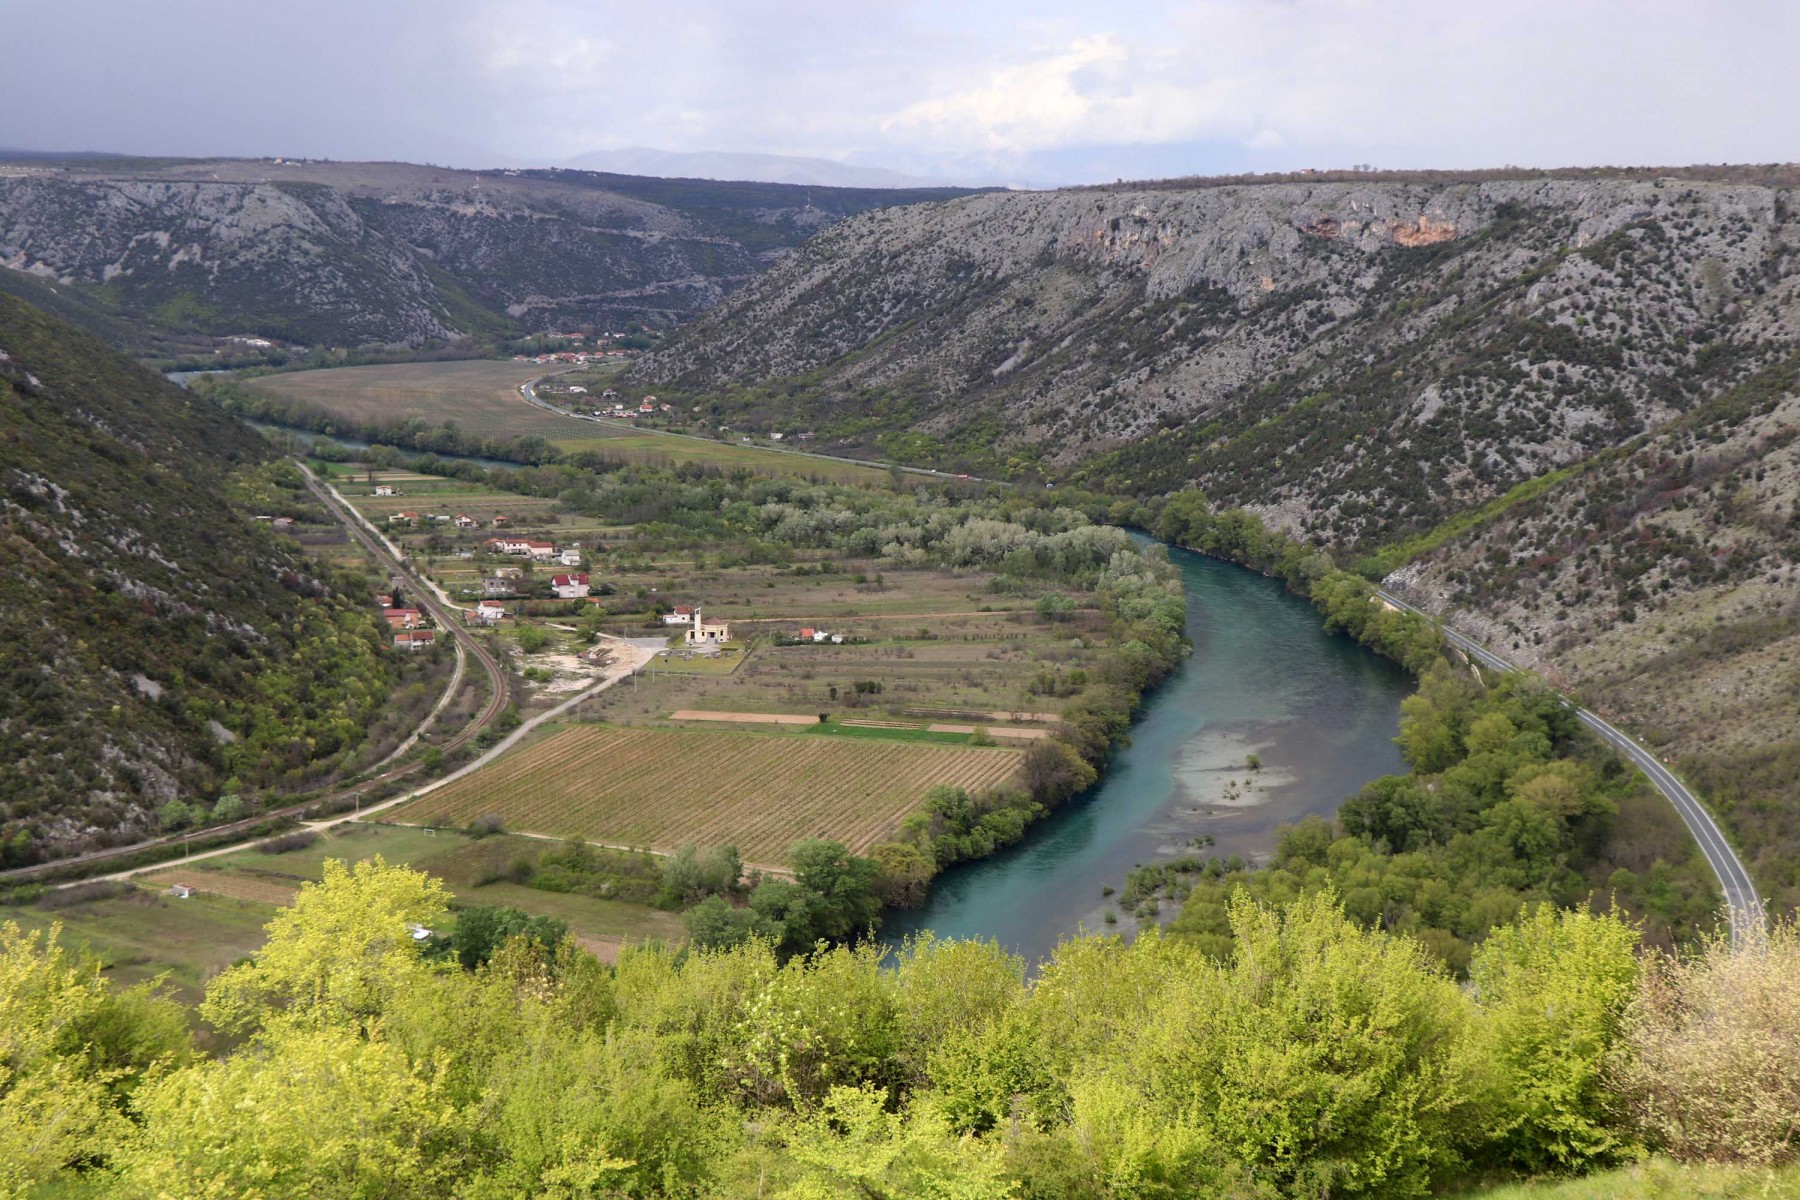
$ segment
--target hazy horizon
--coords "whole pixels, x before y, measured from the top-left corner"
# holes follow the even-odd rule
[[[457,167],[556,166],[588,156],[646,151],[678,158],[744,155],[813,160],[913,181],[1045,185],[1187,175],[1375,166],[1396,169],[1771,162],[1800,158],[1791,117],[1800,85],[1785,59],[1800,37],[1800,16],[1772,0],[1751,0],[1695,10],[1676,4],[1549,4],[1448,12],[1410,0],[1379,6],[1359,0],[1223,0],[1139,5],[1127,14],[1059,1],[985,5],[678,2],[655,10],[577,0],[316,3],[304,11],[180,0],[150,10],[112,0],[69,0],[9,14],[15,58],[0,82],[0,147],[189,157],[268,156],[425,162]]]

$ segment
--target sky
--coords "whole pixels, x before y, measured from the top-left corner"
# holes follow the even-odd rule
[[[813,157],[962,182],[1038,185],[1369,164],[1386,168],[1796,161],[1800,156],[1800,4],[1793,0],[1513,0],[1505,2],[1390,0],[958,0],[638,0],[0,0],[8,61],[0,71],[0,147],[168,154],[398,159],[460,166],[553,165],[589,152],[632,147]]]

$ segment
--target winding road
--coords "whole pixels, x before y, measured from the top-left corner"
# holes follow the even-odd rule
[[[1726,902],[1732,941],[1740,944],[1760,937],[1766,929],[1765,907],[1749,875],[1721,829],[1694,793],[1643,745],[1589,709],[1575,708],[1576,716],[1583,725],[1641,769],[1653,785],[1671,802],[1696,840],[1716,876]],[[1500,672],[1523,670],[1430,614],[1385,590],[1377,589],[1380,600],[1437,623],[1447,641],[1481,665]]]

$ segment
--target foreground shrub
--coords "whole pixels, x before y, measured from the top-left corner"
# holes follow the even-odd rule
[[[1433,1169],[1454,1160],[1454,1123],[1465,1094],[1455,1054],[1472,1011],[1467,999],[1413,941],[1358,929],[1331,895],[1306,896],[1280,911],[1257,906],[1240,893],[1230,905],[1234,947],[1230,962],[1216,966],[1197,956],[1166,976],[1142,1024],[1104,1053],[1077,1065],[1071,1085],[1076,1141],[1094,1147],[1114,1194],[1140,1196],[1227,1194],[1297,1197],[1416,1196],[1427,1193]]]
[[[1721,938],[1710,941],[1698,955],[1683,960],[1664,956],[1652,960],[1624,1026],[1624,1047],[1611,1074],[1628,1112],[1647,1140],[1680,1159],[1772,1165],[1800,1159],[1800,934],[1792,923],[1778,926],[1763,944],[1737,949]]]
[[[1615,1159],[1625,1148],[1625,1138],[1611,1126],[1602,1068],[1638,982],[1637,930],[1615,915],[1559,912],[1544,906],[1516,925],[1498,928],[1474,953],[1469,978],[1481,1012],[1473,1043],[1477,1069],[1490,1082],[1481,1133],[1488,1158],[1531,1174],[1575,1170]]]

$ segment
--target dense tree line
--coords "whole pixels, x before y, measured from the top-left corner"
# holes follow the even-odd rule
[[[1241,509],[1215,510],[1202,493],[1190,489],[1149,504],[1129,507],[1128,515],[1152,529],[1163,539],[1207,555],[1227,559],[1283,581],[1289,589],[1312,600],[1325,617],[1327,628],[1342,632],[1406,667],[1412,674],[1422,674],[1440,657],[1444,640],[1436,625],[1427,619],[1381,603],[1371,582],[1359,575],[1337,568],[1325,551],[1267,527],[1258,517]]]
[[[782,959],[761,939],[721,951],[628,950],[610,969],[565,940],[551,945],[522,928],[470,968],[421,946],[408,931],[447,919],[441,883],[376,861],[349,868],[335,862],[270,923],[267,945],[211,982],[198,1013],[233,1038],[229,1050],[202,1056],[188,1040],[186,1011],[148,986],[119,990],[51,936],[0,930],[0,1193],[35,1195],[413,1197],[1095,1197],[1420,1197],[1470,1178],[1576,1173],[1655,1150],[1679,1156],[1776,1165],[1796,1155],[1791,1117],[1800,1092],[1800,943],[1789,928],[1745,953],[1714,946],[1690,961],[1638,955],[1636,930],[1617,915],[1537,909],[1478,946],[1462,987],[1412,938],[1359,926],[1325,893],[1273,908],[1235,895],[1221,951],[1158,935],[1066,941],[1035,978],[993,943],[916,940],[894,955],[845,947]]]

